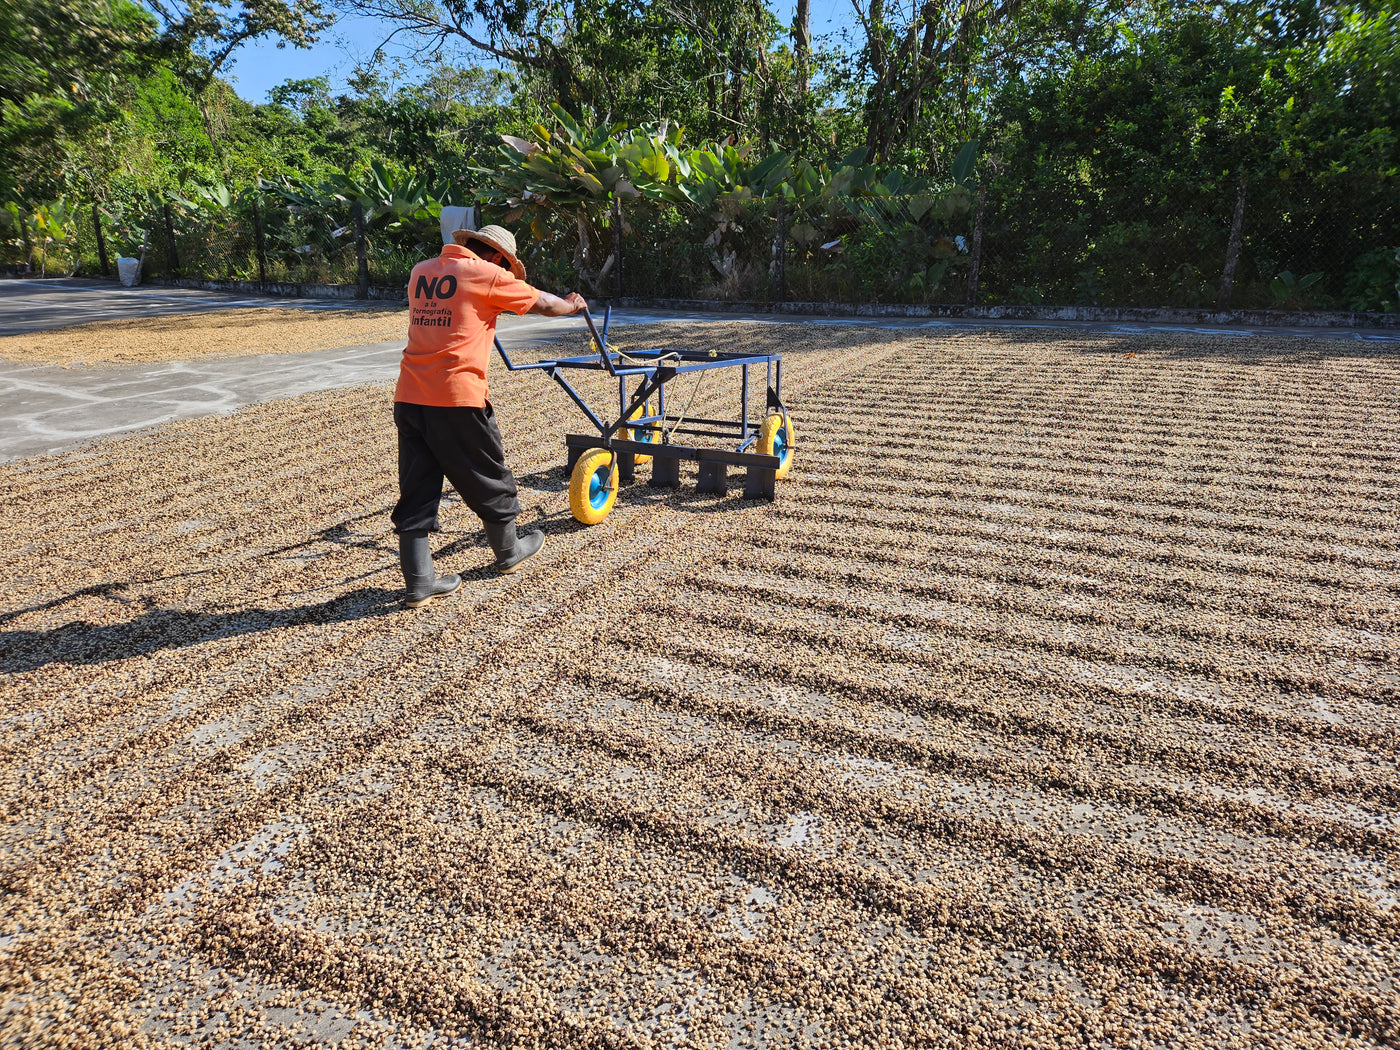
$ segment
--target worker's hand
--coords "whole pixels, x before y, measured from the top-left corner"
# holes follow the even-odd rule
[[[535,304],[529,312],[551,317],[562,317],[577,314],[587,309],[586,301],[579,293],[575,292],[562,298],[541,290]]]

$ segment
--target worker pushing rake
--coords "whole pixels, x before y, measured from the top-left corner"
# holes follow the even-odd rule
[[[745,497],[773,499],[775,483],[792,469],[793,427],[781,400],[781,355],[650,350],[624,354],[607,346],[610,309],[600,332],[579,293],[560,298],[529,286],[512,234],[497,225],[476,231],[457,230],[439,257],[418,264],[410,277],[410,327],[395,397],[400,497],[393,513],[409,607],[416,608],[459,589],[460,575],[435,576],[427,535],[435,529],[444,476],[482,520],[501,572],[512,572],[544,546],[542,531],[517,532],[514,522],[520,511],[515,479],[507,465],[487,386],[487,366],[492,342],[509,371],[541,370],[561,386],[594,426],[596,434],[567,434],[570,508],[576,519],[589,526],[603,521],[615,503],[620,482],[632,480],[636,464],[652,461],[651,486],[678,486],[680,461],[698,463],[698,491],[726,492],[728,467],[746,468]],[[562,317],[582,313],[593,340],[590,354],[521,364],[512,361],[494,333],[501,312]],[[697,383],[711,370],[737,367],[742,371],[739,420],[689,418],[689,404],[673,415],[666,406],[666,386],[680,376],[696,373]],[[597,413],[568,380],[570,370],[602,371],[617,381],[618,416],[611,420]],[[762,422],[749,423],[751,372],[761,366],[766,378],[766,412]],[[735,442],[731,449],[676,443],[674,437],[708,436]]]

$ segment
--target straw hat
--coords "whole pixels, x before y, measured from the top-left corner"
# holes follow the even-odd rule
[[[479,242],[505,256],[512,272],[518,279],[525,280],[527,270],[517,257],[516,240],[513,234],[501,226],[489,225],[479,230],[457,230],[452,234],[456,244],[470,248],[473,242]]]

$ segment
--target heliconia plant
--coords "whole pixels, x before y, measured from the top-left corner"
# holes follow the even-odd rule
[[[865,243],[882,236],[898,238],[903,256],[928,260],[924,271],[911,277],[913,283],[936,281],[956,239],[946,235],[947,223],[968,208],[977,143],[964,145],[953,167],[953,178],[936,181],[870,165],[861,149],[833,163],[817,163],[740,138],[690,145],[680,125],[667,121],[640,127],[572,115],[555,105],[551,124],[536,124],[526,136],[503,135],[495,153],[473,169],[479,178],[475,187],[450,183],[376,159],[313,181],[260,179],[242,188],[220,182],[188,182],[177,192],[148,192],[144,199],[103,206],[117,254],[156,252],[169,272],[234,276],[265,268],[304,279],[341,277],[354,262],[354,216],[358,205],[375,265],[393,274],[436,247],[440,211],[447,204],[480,203],[525,235],[525,249],[560,272],[557,276],[603,293],[630,223],[680,220],[690,244],[709,259],[722,279],[737,280],[759,255],[777,259],[784,243],[811,258],[842,251],[852,234]],[[62,251],[76,222],[60,202],[39,206],[13,203],[0,212],[0,228],[9,257],[22,256],[44,271]]]
[[[78,261],[76,223],[76,213],[61,199],[28,207],[14,201],[7,202],[0,211],[0,221],[4,224],[6,246],[18,250],[24,262],[32,267],[37,258],[40,275],[46,277],[50,256],[57,256],[67,262],[66,272],[72,272]]]
[[[432,182],[425,174],[394,171],[378,159],[369,162],[363,170],[332,173],[319,185],[286,180],[260,182],[259,188],[277,194],[291,207],[303,213],[316,212],[326,216],[348,217],[352,205],[359,203],[367,227],[377,225],[396,230],[407,223],[436,221],[444,205],[456,203],[452,186],[448,181]]]
[[[833,165],[817,164],[781,151],[763,154],[756,141],[728,141],[687,148],[681,127],[665,122],[642,128],[577,120],[558,105],[551,107],[557,126],[534,125],[532,139],[504,134],[493,165],[475,168],[483,180],[477,195],[505,211],[506,223],[524,222],[536,241],[548,240],[561,219],[575,234],[574,270],[596,288],[615,260],[610,254],[601,266],[593,266],[593,245],[605,243],[604,233],[616,220],[618,199],[640,198],[688,211],[712,225],[704,244],[712,248],[715,267],[727,276],[729,267],[719,249],[750,203],[781,199],[788,208],[791,240],[803,249],[848,230],[870,224],[904,228],[933,218],[943,222],[968,210],[972,197],[968,187],[976,163],[977,143],[964,144],[954,164],[952,185],[868,165],[862,148]]]

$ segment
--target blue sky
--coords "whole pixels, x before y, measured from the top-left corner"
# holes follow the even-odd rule
[[[256,43],[240,51],[229,76],[239,95],[251,102],[267,102],[267,91],[290,78],[329,77],[333,93],[344,89],[345,79],[357,64],[367,59],[392,28],[384,22],[361,18],[346,18],[329,31],[317,45],[308,50],[280,49],[270,43]],[[812,36],[817,37],[854,23],[850,0],[811,0]],[[779,18],[790,25],[794,6],[791,0],[779,0],[774,8]],[[391,47],[390,54],[404,53]]]

